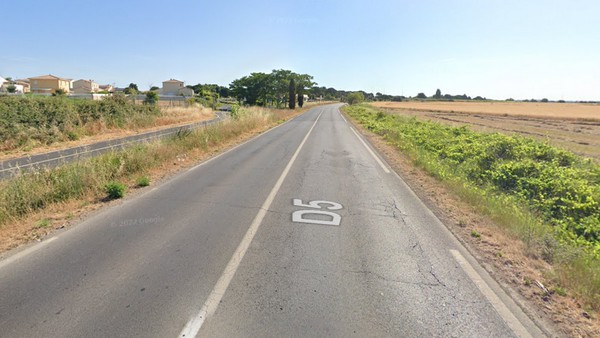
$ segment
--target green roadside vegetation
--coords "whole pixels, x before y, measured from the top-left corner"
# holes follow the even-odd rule
[[[4,225],[18,222],[31,214],[60,203],[77,200],[89,200],[96,201],[123,197],[128,181],[130,186],[144,186],[149,184],[151,171],[158,170],[164,165],[171,164],[182,154],[197,154],[192,158],[203,158],[202,154],[207,154],[238,138],[242,134],[253,133],[282,122],[282,116],[265,109],[253,108],[240,108],[233,119],[192,131],[181,132],[169,138],[146,144],[138,144],[119,151],[115,151],[55,168],[30,172],[24,172],[12,178],[0,181],[0,231]]]
[[[0,96],[0,150],[10,150],[18,148],[30,148],[41,145],[47,145],[58,142],[76,140],[85,135],[91,135],[106,128],[134,128],[151,126],[161,113],[155,105],[149,104],[141,105],[133,103],[129,98],[123,95],[114,95],[99,101],[85,100],[75,100],[62,96],[49,97],[31,96]]]
[[[553,271],[547,271],[553,281],[581,298],[588,307],[596,311],[600,310],[600,166],[592,161],[532,139],[495,133],[478,133],[466,127],[453,127],[417,119],[388,114],[366,105],[353,105],[344,107],[344,111],[365,128],[381,136],[400,151],[409,156],[415,164],[447,185],[459,196],[493,219],[515,238],[523,241],[529,253],[541,257],[553,266]]]

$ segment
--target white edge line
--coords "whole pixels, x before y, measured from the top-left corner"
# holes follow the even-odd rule
[[[383,162],[358,134],[354,129],[353,127],[349,126],[350,129],[355,135],[359,140],[381,167],[386,174],[390,174],[390,170],[385,166]]]
[[[523,338],[532,336],[529,332],[523,325],[514,315],[483,279],[468,262],[460,252],[456,250],[450,250],[455,259],[467,275],[487,299],[497,312],[516,335]]]
[[[345,118],[341,112],[340,110],[340,114],[341,118],[345,121],[344,122],[348,124],[348,122]]]
[[[267,130],[229,149],[194,166],[189,169],[189,171],[196,169],[205,165],[231,152],[242,146],[255,140],[287,124],[305,114],[311,110],[307,110],[307,111],[299,115],[292,118],[292,119],[288,120],[281,124]]]
[[[1,261],[0,262],[0,269],[32,253],[41,249],[50,243],[58,238],[56,235],[55,237],[49,238],[49,239],[36,244],[5,259]]]
[[[249,247],[275,197],[283,183],[298,155],[316,125],[322,114],[321,112],[311,127],[298,147],[279,178],[264,202],[230,260],[206,301],[200,310],[198,314],[191,318],[187,323],[179,335],[179,337],[195,337],[201,328],[205,320],[215,312],[218,306]]]

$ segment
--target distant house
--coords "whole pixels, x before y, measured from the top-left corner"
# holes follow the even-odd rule
[[[193,89],[188,88],[184,86],[184,83],[185,82],[173,79],[169,79],[171,80],[163,81],[163,86],[161,90],[160,89],[160,94],[164,96],[193,96],[194,94]]]
[[[112,85],[108,84],[106,85],[99,85],[100,92],[101,91],[109,92],[110,93],[115,91],[115,89]]]
[[[66,79],[55,76],[50,74],[41,76],[29,78],[30,86],[32,93],[43,94],[52,94],[56,92],[56,90],[61,89],[66,93],[70,93],[71,87],[71,79]]]
[[[83,94],[96,93],[100,90],[100,86],[92,80],[90,80],[80,79],[73,82],[72,91],[77,94]]]
[[[29,93],[30,91],[30,83],[28,79],[18,79],[16,80],[15,81],[15,85],[18,86],[22,86],[23,90],[23,93]]]
[[[97,83],[92,80],[88,80],[80,79],[81,80],[73,81],[73,92],[77,94],[83,94],[96,93],[100,91],[100,87]]]
[[[29,92],[29,85],[28,83],[21,80],[12,81],[9,81],[1,77],[0,78],[0,92],[5,93],[9,93],[11,86],[14,90],[13,93],[18,94],[23,94]]]
[[[6,78],[1,77],[0,78],[0,92],[6,92],[6,86],[4,86],[10,83],[5,79]]]

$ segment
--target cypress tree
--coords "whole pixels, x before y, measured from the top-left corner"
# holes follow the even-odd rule
[[[292,79],[290,80],[289,89],[289,108],[291,109],[295,109],[295,84],[294,79]]]

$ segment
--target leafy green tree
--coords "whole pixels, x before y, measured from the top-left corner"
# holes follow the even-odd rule
[[[151,86],[149,90],[152,91],[158,91],[160,88],[156,86]]]
[[[435,94],[434,97],[434,98],[439,99],[442,97],[442,94],[440,89],[437,89]]]
[[[289,85],[292,78],[295,83],[295,93],[301,95],[312,86],[317,84],[312,81],[313,77],[307,74],[298,74],[288,70],[279,69],[275,70],[268,74],[264,73],[252,73],[249,75],[233,81],[226,92],[224,96],[232,96],[236,98],[238,102],[253,105],[274,105],[278,107],[282,107],[289,102]]]
[[[130,95],[128,94],[135,95],[139,92],[139,90],[137,84],[133,83],[130,83],[129,86],[124,89],[124,93]]]
[[[421,99],[425,99],[428,97],[423,93],[418,93],[417,96],[417,98]]]
[[[153,91],[148,91],[144,100],[143,103],[149,105],[154,105],[158,102],[159,98],[159,96],[157,92]]]
[[[11,84],[6,87],[8,93],[15,93],[16,91],[16,86],[12,84]]]
[[[221,98],[226,98],[231,96],[230,90],[228,87],[224,87],[216,84],[198,84],[194,85],[189,85],[185,87],[187,87],[194,90],[195,93],[200,93],[206,90],[211,91],[209,92],[215,93]]]
[[[289,108],[291,109],[295,109],[296,100],[295,95],[296,97],[295,90],[295,82],[293,78],[292,78],[289,83]]]
[[[52,96],[64,96],[66,95],[66,91],[60,88],[54,91],[54,93],[52,93]]]
[[[262,73],[253,73],[249,76],[245,76],[239,79],[233,81],[230,85],[230,93],[241,103],[245,102],[250,105],[266,105],[273,98],[272,81],[268,74]]]
[[[314,86],[318,84],[317,83],[313,81],[313,76],[306,74],[292,74],[295,75],[296,92],[300,95],[301,94],[305,94],[306,92],[305,91]]]
[[[294,73],[289,70],[279,69],[281,70],[273,70],[269,75],[271,78],[271,88],[274,99],[277,107],[283,107],[287,101],[289,106],[289,97],[288,93],[291,79],[294,78]]]
[[[365,98],[363,93],[361,92],[355,92],[348,94],[346,97],[346,101],[351,105],[358,104],[364,102]]]

